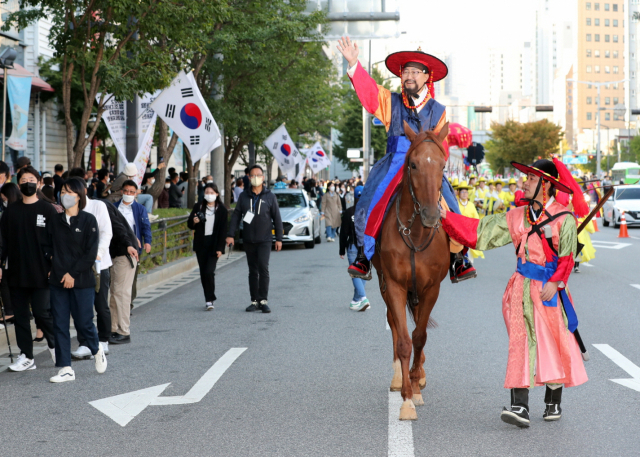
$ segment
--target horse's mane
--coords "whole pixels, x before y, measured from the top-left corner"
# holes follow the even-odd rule
[[[404,172],[407,168],[412,155],[417,149],[419,144],[426,140],[430,140],[434,142],[440,149],[446,162],[447,155],[444,147],[437,134],[432,130],[428,131],[423,131],[419,132],[412,142],[410,147],[406,155],[404,164],[402,184],[404,186],[407,182],[409,174]]]

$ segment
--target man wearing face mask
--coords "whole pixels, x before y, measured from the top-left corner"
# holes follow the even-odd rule
[[[14,312],[16,340],[21,353],[16,362],[8,368],[12,371],[22,371],[35,369],[30,318],[30,308],[47,340],[52,358],[55,363],[53,323],[50,307],[50,296],[48,276],[51,269],[50,259],[52,250],[51,241],[48,231],[48,224],[58,214],[52,205],[39,199],[36,193],[41,180],[39,173],[32,166],[24,166],[18,174],[17,179],[23,198],[6,208],[0,226],[3,242],[1,257],[3,268],[0,272],[0,280],[8,282]]]
[[[164,209],[169,208],[169,190],[171,186],[171,182],[170,178],[166,178],[164,186],[164,188],[160,194],[158,198],[158,208],[160,208]]]
[[[112,318],[112,330],[114,334],[109,342],[113,344],[130,343],[130,310],[137,291],[135,286],[139,267],[139,262],[135,259],[131,259],[122,256],[113,260],[113,268],[110,307]],[[134,200],[138,189],[137,184],[131,180],[126,180],[122,186],[123,199],[115,204],[120,213],[124,216],[137,238],[138,244],[138,255],[141,254],[143,245],[146,253],[150,253],[152,238],[150,225],[145,208]]]
[[[283,226],[276,197],[264,184],[264,178],[263,169],[258,165],[254,165],[249,170],[250,185],[241,195],[232,216],[226,241],[227,245],[233,245],[235,233],[241,221],[243,222],[243,242],[249,269],[249,282],[251,298],[251,304],[246,309],[247,313],[260,310],[264,313],[270,313],[268,302],[269,276],[269,261],[273,234],[276,237],[275,248],[277,252],[282,249]],[[274,233],[272,234],[272,227],[275,227]]]

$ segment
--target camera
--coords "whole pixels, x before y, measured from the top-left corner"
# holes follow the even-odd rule
[[[206,222],[206,215],[202,212],[198,212],[194,215],[203,223]]]

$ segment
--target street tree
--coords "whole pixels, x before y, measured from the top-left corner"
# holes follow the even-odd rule
[[[240,0],[233,3],[233,11],[229,18],[213,36],[208,57],[197,79],[201,91],[204,95],[215,119],[224,129],[225,203],[229,205],[231,197],[231,170],[244,148],[252,141],[259,146],[281,123],[286,123],[287,130],[296,141],[300,135],[316,132],[328,135],[339,104],[339,92],[331,62],[323,50],[322,36],[317,29],[326,22],[325,12],[304,13],[308,2],[301,0],[277,0],[266,2]]]
[[[535,122],[521,123],[508,119],[504,124],[492,123],[491,139],[485,143],[486,159],[494,173],[502,174],[505,168],[511,167],[510,162],[513,161],[528,164],[542,158],[549,158],[554,153],[558,152],[560,142],[564,134],[559,126],[545,119]]]
[[[84,151],[99,127],[105,104],[108,100],[106,94],[112,94],[117,100],[133,100],[136,94],[142,94],[166,87],[175,75],[175,70],[179,57],[173,52],[168,52],[163,42],[170,45],[174,51],[183,48],[189,51],[190,42],[185,39],[185,31],[199,28],[201,24],[216,23],[227,7],[225,1],[205,2],[198,0],[123,0],[119,2],[108,0],[93,0],[89,2],[72,2],[60,0],[19,0],[20,8],[6,16],[2,29],[6,30],[13,26],[23,29],[35,20],[46,19],[52,23],[49,40],[57,59],[61,76],[61,94],[66,132],[68,167],[79,166]],[[72,112],[78,100],[73,95],[74,77],[81,83],[81,106],[79,123],[74,123]],[[194,11],[202,12],[204,2],[210,5],[209,14],[194,16]],[[93,128],[86,130],[92,113],[97,117]],[[93,105],[98,93],[102,94],[94,114]]]

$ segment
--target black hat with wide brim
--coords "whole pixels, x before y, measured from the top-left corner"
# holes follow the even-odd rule
[[[512,161],[511,165],[520,171],[525,174],[533,174],[553,184],[556,189],[569,194],[573,193],[572,189],[561,183],[558,177],[558,171],[555,165],[552,161],[545,159],[539,159],[530,166]]]

